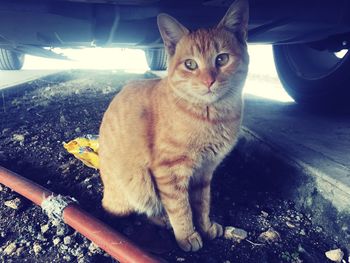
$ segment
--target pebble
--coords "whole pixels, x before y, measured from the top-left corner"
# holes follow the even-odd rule
[[[43,234],[47,232],[49,228],[49,225],[47,224],[43,224],[45,225],[41,225],[40,230],[41,228],[41,233]]]
[[[62,116],[61,114],[60,119],[60,123],[62,124],[66,123],[66,120],[63,114]]]
[[[98,253],[102,252],[101,251],[101,250],[95,243],[91,242],[88,248],[89,252],[93,254]]]
[[[19,198],[15,198],[11,200],[9,200],[4,202],[5,206],[6,206],[15,210],[19,209],[19,208],[21,204],[21,200]]]
[[[341,249],[336,249],[332,250],[325,252],[326,257],[332,261],[335,262],[341,262],[344,256],[344,254]]]
[[[280,235],[277,231],[272,228],[271,228],[266,231],[262,233],[259,235],[258,240],[261,242],[269,243],[273,243],[277,242],[281,240]]]
[[[58,227],[57,225],[56,235],[59,236],[65,236],[63,235],[67,234],[68,231],[64,225],[59,225]]]
[[[43,241],[47,241],[47,237],[46,239],[41,233],[38,233],[36,237],[37,240]]]
[[[0,192],[4,190],[2,189],[4,189],[2,185],[0,185]]]
[[[185,258],[180,257],[176,257],[176,261],[179,262],[184,262],[185,260]]]
[[[269,214],[265,211],[261,211],[262,216],[265,218],[267,218]]]
[[[227,226],[225,229],[224,233],[224,237],[227,239],[231,239],[236,241],[239,242],[242,240],[246,239],[248,234],[247,233],[245,230],[237,228],[231,226]]]
[[[67,251],[68,250],[68,246],[64,244],[63,243],[60,247],[60,250],[63,251]]]
[[[35,254],[36,255],[37,255],[42,251],[42,247],[39,243],[35,242],[33,246],[33,250]]]
[[[82,248],[78,247],[79,248],[73,249],[70,251],[72,255],[79,258],[79,257],[83,257],[83,252]]]
[[[13,242],[8,245],[6,247],[3,252],[4,255],[9,255],[13,254],[16,249],[17,249],[17,245],[16,242]]]
[[[295,228],[296,226],[290,222],[288,221],[287,220],[286,225],[290,228]]]
[[[71,256],[67,255],[63,256],[63,259],[68,262],[72,261],[71,260]]]
[[[54,246],[58,245],[61,241],[62,240],[58,237],[57,237],[53,239],[53,242]]]
[[[24,247],[20,247],[18,248],[17,248],[16,253],[17,257],[18,255],[19,257],[24,249]]]
[[[70,236],[66,236],[65,238],[64,236],[63,243],[66,245],[68,245],[72,243],[72,238]]]
[[[23,142],[25,138],[24,135],[20,134],[13,134],[12,138],[14,139],[12,140],[19,142]]]

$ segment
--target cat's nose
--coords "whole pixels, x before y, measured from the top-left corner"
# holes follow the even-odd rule
[[[208,75],[203,78],[202,79],[203,84],[209,89],[210,89],[210,88],[215,81],[215,78],[213,76],[209,75]]]

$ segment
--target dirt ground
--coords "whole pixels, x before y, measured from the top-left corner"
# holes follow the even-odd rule
[[[268,181],[262,180],[266,175],[280,177],[289,172],[283,166],[270,162],[257,162],[254,156],[247,156],[235,151],[224,161],[216,173],[212,188],[212,217],[223,225],[241,228],[248,232],[248,238],[239,243],[235,241],[223,238],[205,242],[204,248],[196,253],[186,253],[177,248],[172,233],[149,224],[142,216],[133,216],[123,219],[111,218],[104,214],[100,206],[102,187],[98,171],[85,166],[64,150],[62,143],[86,134],[97,134],[102,116],[112,98],[125,83],[133,79],[154,77],[149,74],[135,74],[107,71],[68,71],[28,83],[10,91],[3,91],[0,100],[0,165],[16,172],[42,185],[55,192],[75,197],[83,208],[127,236],[136,243],[170,262],[232,263],[243,262],[295,262],[327,262],[324,252],[342,245],[331,236],[327,236],[322,227],[313,225],[311,216],[296,210],[293,203],[281,198],[274,184]],[[117,262],[69,227],[49,221],[46,215],[40,209],[6,187],[0,185],[0,262]],[[272,228],[278,233],[275,239],[270,241],[259,238],[260,234]]]

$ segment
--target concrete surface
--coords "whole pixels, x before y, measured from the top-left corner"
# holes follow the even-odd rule
[[[286,197],[293,199],[296,204],[312,214],[318,223],[334,234],[338,235],[340,240],[346,240],[346,244],[350,247],[350,233],[349,229],[350,221],[350,115],[341,116],[336,114],[323,115],[304,111],[294,103],[286,103],[264,99],[250,95],[245,95],[245,112],[243,124],[243,137],[251,142],[241,150],[244,154],[253,153],[263,160],[269,156],[273,156],[296,172],[291,173],[283,179],[283,175],[272,175],[282,177],[275,180],[285,180],[285,184],[281,185]]]
[[[46,76],[56,73],[63,70],[20,70],[18,71],[0,71],[0,90],[5,89],[9,87],[19,85],[23,83],[37,79]]]

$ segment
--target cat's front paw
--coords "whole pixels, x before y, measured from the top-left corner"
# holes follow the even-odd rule
[[[210,240],[214,239],[223,235],[223,227],[219,224],[215,222],[212,222],[211,226],[205,230],[203,230],[203,233],[206,238]]]
[[[177,242],[180,248],[185,251],[187,252],[192,251],[194,252],[197,251],[203,247],[203,244],[202,239],[199,233],[195,231],[190,235],[187,237],[183,239],[179,238],[179,240],[177,237]]]

